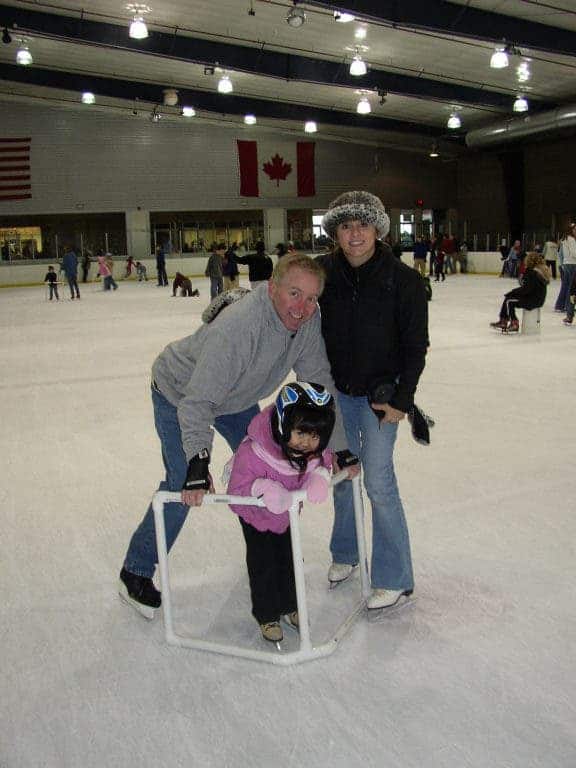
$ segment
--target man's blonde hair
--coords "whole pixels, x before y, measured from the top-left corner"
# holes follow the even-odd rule
[[[320,282],[320,294],[323,290],[325,281],[325,273],[321,264],[316,260],[304,254],[297,254],[286,255],[280,258],[275,265],[271,279],[278,286],[290,270],[297,268],[316,276]]]

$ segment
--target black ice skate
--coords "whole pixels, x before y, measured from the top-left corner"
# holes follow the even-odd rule
[[[134,608],[147,619],[153,619],[155,615],[155,609],[159,608],[161,604],[161,594],[155,587],[151,578],[144,577],[133,574],[123,568],[120,574],[118,593],[123,600]]]

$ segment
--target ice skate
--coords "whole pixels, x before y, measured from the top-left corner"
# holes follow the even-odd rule
[[[299,633],[299,618],[297,610],[292,612],[284,615],[280,618],[286,625],[286,626],[295,631]]]
[[[370,619],[377,619],[388,613],[393,612],[411,602],[410,597],[414,592],[411,590],[373,589],[366,602],[368,613]]]
[[[260,627],[263,639],[276,644],[278,649],[280,648],[279,644],[283,639],[283,632],[279,622],[277,621],[273,621],[260,624]]]
[[[150,620],[154,619],[155,615],[155,610],[161,606],[161,594],[155,587],[151,578],[144,577],[133,574],[123,568],[120,574],[118,589],[119,596],[127,603],[137,610],[141,615]]]
[[[342,563],[337,563],[333,562],[330,567],[328,573],[328,578],[330,589],[334,589],[348,579],[353,572],[357,565]]]
[[[490,327],[495,329],[500,330],[503,332],[507,329],[508,321],[504,319],[500,319],[499,321],[490,323]]]
[[[518,333],[519,331],[519,321],[517,320],[510,320],[510,321],[507,327],[502,329],[502,332],[507,334]]]

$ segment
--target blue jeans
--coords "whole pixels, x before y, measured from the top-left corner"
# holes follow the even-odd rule
[[[555,304],[555,309],[568,312],[569,310],[570,296],[569,298],[570,289],[576,270],[576,265],[572,264],[564,264],[561,271],[561,284],[560,291]]]
[[[152,391],[155,425],[161,444],[163,462],[166,470],[166,477],[159,485],[158,490],[180,492],[185,482],[188,466],[182,443],[182,438],[176,408],[153,386]],[[123,566],[131,573],[146,577],[152,577],[158,560],[153,510],[151,503],[142,521],[132,536]],[[257,404],[243,412],[217,417],[213,427],[222,435],[234,452],[246,435],[249,423],[260,410]],[[164,507],[167,547],[169,552],[186,519],[189,507],[181,503],[168,503]]]
[[[210,277],[210,296],[212,300],[218,295],[223,292],[223,277]]]
[[[372,522],[373,528],[371,570],[371,583],[373,588],[384,588],[396,590],[412,590],[414,585],[408,529],[394,471],[393,454],[398,424],[379,424],[365,397],[352,397],[339,393],[338,398],[343,418],[349,449],[360,457],[364,476],[364,483],[372,508]],[[358,554],[351,483],[346,481],[337,485],[334,490],[335,517],[330,547],[334,563],[358,564]]]

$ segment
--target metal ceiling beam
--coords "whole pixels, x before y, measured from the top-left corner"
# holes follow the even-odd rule
[[[415,134],[437,138],[445,134],[445,129],[400,120],[361,115],[333,110],[275,102],[266,100],[187,89],[178,87],[179,103],[220,115],[242,115],[254,112],[258,117],[300,121],[313,120],[325,124]],[[163,104],[163,85],[160,85],[78,74],[0,63],[0,80],[72,91],[78,93],[91,90],[98,96],[116,98],[131,102],[149,103],[150,107]]]
[[[126,25],[112,24],[0,5],[0,23],[11,29],[50,38],[137,52],[141,54],[171,58],[192,63],[213,65],[217,63],[224,68],[291,81],[298,81],[358,89],[381,90],[391,93],[425,99],[511,111],[513,95],[419,77],[415,77],[372,69],[362,78],[350,76],[348,63],[328,61],[253,47],[228,44],[180,35],[151,31],[149,38],[139,42],[129,38]],[[556,104],[532,101],[535,110],[552,108]]]
[[[465,37],[497,43],[503,40],[516,46],[557,54],[576,56],[576,32],[560,27],[547,25],[511,16],[461,5],[443,0],[345,0],[341,2],[330,0],[305,0],[306,5],[333,10],[346,11],[362,19],[439,32],[445,35]]]

